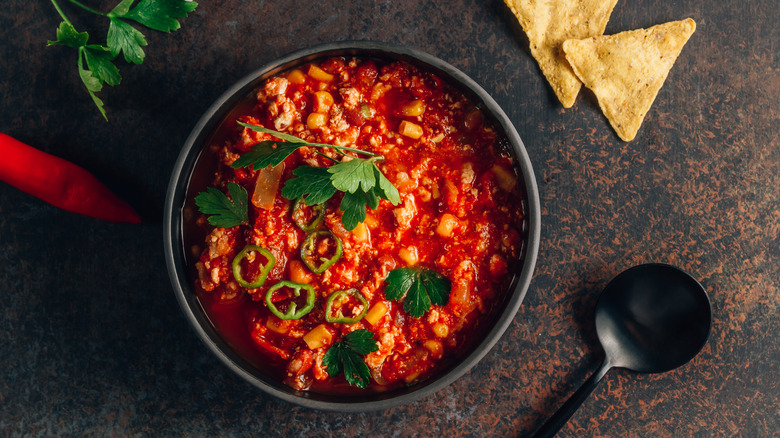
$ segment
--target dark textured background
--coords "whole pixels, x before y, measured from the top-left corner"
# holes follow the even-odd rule
[[[347,0],[326,2],[207,0],[172,34],[148,32],[147,60],[140,66],[121,65],[123,84],[102,93],[111,122],[104,123],[78,79],[73,49],[45,46],[61,20],[48,1],[4,0],[0,4],[0,131],[87,168],[140,210],[146,222],[139,226],[108,223],[60,211],[0,182],[0,435],[299,436],[523,436],[536,428],[595,370],[602,356],[591,321],[596,297],[609,279],[625,268],[644,262],[669,262],[691,272],[709,291],[714,307],[713,333],[700,355],[679,370],[650,376],[613,369],[561,432],[560,436],[776,436],[780,430],[778,320],[780,273],[780,71],[780,10],[776,0],[718,1],[620,0],[607,27],[607,34],[692,16],[699,26],[679,58],[633,143],[617,139],[589,92],[582,92],[573,109],[562,109],[527,50],[527,40],[502,1],[453,0],[436,2]],[[416,47],[450,62],[480,83],[503,107],[521,135],[535,167],[540,190],[543,230],[537,270],[523,306],[499,343],[472,371],[445,389],[418,402],[378,413],[344,415],[307,410],[272,399],[227,370],[200,342],[180,311],[169,283],[163,256],[161,214],[168,177],[180,148],[202,112],[237,79],[281,55],[320,43],[349,39],[386,41]],[[106,24],[64,4],[76,26],[103,40]],[[82,0],[108,11],[114,1]]]

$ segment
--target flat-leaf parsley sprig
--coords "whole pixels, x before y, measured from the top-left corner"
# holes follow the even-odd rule
[[[100,92],[104,84],[114,86],[120,84],[121,76],[114,61],[121,52],[126,62],[141,65],[146,55],[142,48],[148,44],[144,35],[129,22],[134,22],[153,30],[169,32],[180,28],[179,18],[184,18],[198,6],[197,2],[186,0],[141,0],[134,6],[135,0],[123,0],[107,14],[89,7],[76,0],[67,0],[71,3],[88,12],[108,18],[110,22],[105,44],[88,44],[89,34],[85,32],[78,32],[56,0],[50,0],[63,20],[57,29],[55,41],[48,41],[48,45],[63,45],[77,49],[78,53],[77,64],[79,75],[93,101],[102,115],[107,120],[103,102],[95,93]]]
[[[373,339],[373,333],[366,329],[357,329],[347,334],[338,342],[331,346],[322,358],[322,362],[329,376],[333,377],[338,375],[343,371],[345,378],[349,384],[361,388],[365,388],[369,382],[370,376],[370,370],[361,356],[377,351],[379,350],[377,341]]]
[[[205,191],[198,194],[195,198],[195,202],[199,209],[203,214],[210,215],[207,220],[212,225],[221,228],[228,228],[243,224],[248,223],[248,193],[243,187],[233,182],[228,182],[227,187],[230,198],[218,189],[210,187]]]
[[[431,304],[442,305],[448,304],[451,287],[451,283],[446,277],[432,270],[418,267],[395,269],[389,272],[385,280],[386,284],[385,295],[388,300],[403,301],[405,312],[416,319],[422,316],[430,309]]]
[[[265,140],[252,147],[250,151],[245,153],[232,164],[233,168],[251,167],[255,170],[277,165],[302,146],[334,149],[343,155],[351,152],[364,158],[354,156],[348,161],[338,161],[328,157],[337,163],[327,167],[300,166],[291,173],[296,176],[286,183],[281,192],[282,196],[290,200],[301,199],[307,205],[317,205],[326,202],[338,191],[345,193],[339,208],[343,211],[342,222],[346,230],[351,230],[366,219],[366,206],[374,210],[378,207],[380,199],[385,199],[395,205],[400,204],[400,196],[398,191],[375,164],[385,158],[381,155],[355,148],[307,142],[297,137],[252,124],[237,122],[242,126],[258,132],[269,134],[285,142]]]

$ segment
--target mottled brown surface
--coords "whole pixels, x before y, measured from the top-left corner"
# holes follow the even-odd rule
[[[593,309],[598,293],[615,274],[632,265],[650,261],[676,264],[692,273],[710,293],[715,313],[710,341],[692,362],[673,372],[647,376],[614,369],[564,428],[559,436],[776,436],[780,431],[778,312],[780,277],[780,64],[780,9],[775,0],[684,1],[620,0],[607,27],[607,34],[691,16],[699,27],[680,55],[635,141],[625,144],[614,135],[591,95],[584,91],[573,108],[563,111],[530,55],[526,39],[501,0],[432,2],[406,1],[207,1],[173,34],[148,33],[147,61],[140,66],[121,65],[124,83],[103,93],[111,122],[103,122],[77,78],[73,50],[46,46],[60,20],[50,3],[7,0],[0,3],[0,131],[88,168],[139,209],[147,220],[142,226],[109,224],[59,211],[0,183],[0,435],[356,436],[525,436],[539,426],[596,368],[602,356],[592,324]],[[417,47],[450,62],[474,78],[503,106],[524,140],[537,173],[542,206],[543,234],[537,270],[524,304],[497,346],[471,371],[449,387],[414,404],[370,414],[327,414],[290,405],[266,396],[230,372],[207,351],[181,314],[169,284],[162,254],[161,212],[169,174],[182,143],[202,112],[235,80],[282,54],[319,43],[350,39],[385,41]],[[78,28],[105,25],[65,5]],[[108,11],[112,2],[87,2]]]

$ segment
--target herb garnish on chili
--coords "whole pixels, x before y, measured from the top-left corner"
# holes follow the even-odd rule
[[[430,309],[431,304],[446,305],[449,300],[451,285],[448,279],[435,271],[424,268],[411,267],[395,269],[389,272],[385,280],[387,284],[384,295],[390,300],[399,301],[403,299],[405,311],[414,318],[419,318]]]
[[[378,344],[373,338],[373,333],[366,329],[358,329],[347,334],[338,342],[331,346],[322,358],[322,362],[331,377],[339,375],[343,371],[346,379],[349,384],[361,388],[365,388],[369,382],[370,375],[370,371],[368,367],[361,357],[361,355],[365,355],[379,350]]]
[[[204,192],[199,193],[194,200],[202,213],[209,215],[208,222],[212,225],[223,228],[228,228],[248,222],[248,195],[247,190],[235,183],[229,182],[227,185],[230,198],[216,188],[210,187]]]
[[[287,182],[281,193],[287,199],[302,199],[306,205],[314,205],[324,203],[338,191],[345,192],[339,209],[344,212],[342,222],[347,230],[351,230],[366,219],[366,207],[377,209],[380,199],[386,199],[394,205],[400,204],[400,195],[398,191],[375,164],[384,159],[381,155],[355,148],[349,147],[307,142],[295,136],[268,129],[261,126],[238,122],[239,125],[255,131],[269,134],[286,142],[265,140],[252,147],[251,151],[245,153],[232,164],[233,168],[251,167],[255,170],[277,165],[301,147],[332,148],[349,159],[325,168],[302,166],[293,171],[294,178]],[[367,158],[348,156],[347,151],[369,157]]]

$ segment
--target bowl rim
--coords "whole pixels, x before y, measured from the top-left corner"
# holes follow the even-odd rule
[[[249,73],[230,87],[205,111],[188,136],[173,167],[166,194],[163,223],[164,253],[170,280],[180,306],[190,324],[201,340],[231,370],[266,393],[291,403],[314,409],[344,412],[361,412],[385,409],[416,401],[448,386],[476,365],[494,346],[513,320],[527,292],[533,275],[539,248],[541,223],[539,194],[530,158],[516,129],[502,109],[484,89],[459,69],[432,55],[411,47],[371,41],[344,41],[318,45],[295,51],[272,61]],[[497,313],[497,320],[486,333],[484,339],[473,346],[473,350],[448,371],[414,389],[396,396],[367,401],[334,401],[311,398],[304,392],[293,393],[285,387],[271,385],[249,371],[250,364],[237,356],[217,334],[203,314],[198,314],[196,308],[203,312],[190,286],[182,242],[182,213],[188,186],[194,166],[208,140],[230,110],[241,99],[269,76],[288,69],[295,63],[303,64],[311,60],[341,54],[363,56],[371,53],[400,59],[446,75],[452,85],[472,94],[469,98],[483,104],[503,130],[521,172],[526,198],[527,237],[516,276],[509,289],[511,296],[504,309]]]

